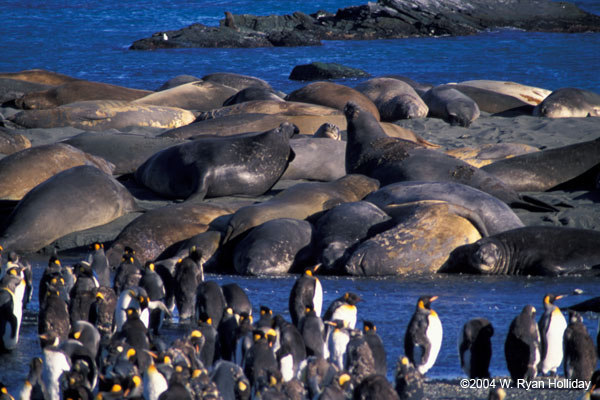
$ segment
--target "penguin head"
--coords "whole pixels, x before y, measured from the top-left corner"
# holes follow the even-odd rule
[[[315,275],[317,270],[320,268],[321,264],[322,263],[319,263],[315,265],[306,269],[303,273],[307,276],[313,276]]]
[[[439,298],[437,297],[439,296],[433,296],[425,295],[427,296],[422,296],[418,299],[417,304],[417,310],[420,311],[427,310],[427,311],[431,310],[431,303]]]
[[[10,251],[8,255],[8,261],[12,262],[13,263],[18,263],[19,261],[19,256],[16,252],[12,251]],[[0,253],[2,250],[1,245],[0,247]]]
[[[524,307],[521,313],[524,315],[526,315],[535,320],[536,310],[534,306],[527,304],[529,305],[524,306]]]
[[[146,261],[145,267],[144,265],[146,271],[149,271],[154,272],[155,270],[155,264],[152,262],[148,261],[147,263]]]
[[[362,298],[358,295],[354,293],[350,292],[346,292],[343,297],[345,302],[350,305],[355,305],[359,302],[362,301]]]
[[[267,306],[261,305],[260,308],[260,315],[261,317],[266,316],[264,317],[272,316],[273,314],[272,310]]]
[[[262,340],[267,340],[266,333],[263,331],[258,329],[254,329],[252,333],[253,337],[253,342],[256,343]]]
[[[60,343],[60,339],[58,335],[53,331],[51,330],[49,331],[39,335],[40,343],[42,348],[49,347],[55,347],[59,345]]]
[[[191,344],[193,345],[197,353],[199,353],[201,349],[204,344],[205,340],[204,336],[201,331],[197,330],[193,330],[190,335],[189,339]]]
[[[103,247],[104,246],[99,243],[95,243],[93,246],[95,251],[99,251],[102,247],[103,249]]]
[[[543,299],[543,303],[545,308],[552,308],[551,306],[553,305],[555,301],[560,299],[564,297],[564,295],[556,295],[549,293],[545,295]]]
[[[350,386],[352,382],[352,378],[351,377],[348,373],[342,372],[337,376],[336,380],[339,386],[344,390]]]
[[[363,323],[363,331],[364,333],[371,332],[376,332],[376,327],[374,323],[372,321],[364,320]]]
[[[581,315],[577,312],[575,311],[569,310],[569,324],[581,324],[583,323],[583,319]]]
[[[133,307],[128,307],[125,311],[127,316],[127,320],[132,320],[139,319],[140,315],[139,311],[137,308]]]
[[[200,314],[198,317],[198,323],[200,324],[204,323],[205,324],[212,325],[212,318],[204,311],[200,313]]]

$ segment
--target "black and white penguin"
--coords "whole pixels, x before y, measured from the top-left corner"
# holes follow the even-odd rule
[[[1,382],[0,383],[0,400],[15,400],[13,396],[9,393],[7,388],[5,384]]]
[[[299,330],[302,335],[306,349],[307,356],[315,356],[320,358],[324,358],[326,353],[325,330],[325,326],[321,318],[317,315],[312,306],[307,306],[306,312],[305,312],[303,317],[300,321]]]
[[[582,398],[582,400],[600,400],[600,370],[596,370],[593,374],[590,383],[590,387]]]
[[[201,281],[200,267],[193,257],[189,256],[176,263],[174,275],[175,295],[175,301],[178,311],[180,320],[185,320],[195,317],[196,297],[198,284],[199,285]]]
[[[74,321],[71,326],[71,330],[69,334],[69,338],[79,341],[83,346],[88,349],[93,359],[96,359],[100,346],[101,335],[97,328],[94,325],[87,321],[82,320]]]
[[[589,334],[580,314],[574,311],[569,311],[569,323],[564,333],[564,371],[566,379],[576,379],[585,381],[589,381],[591,378],[597,363],[597,357],[593,340]]]
[[[148,306],[149,308],[149,322],[148,327],[154,335],[158,335],[163,322],[166,316],[171,316],[170,312],[165,304],[166,292],[162,277],[156,272],[156,264],[147,261],[142,272],[142,277],[139,282],[140,287],[146,290],[149,300]]]
[[[405,354],[421,374],[425,374],[434,364],[437,358],[441,346],[443,334],[443,330],[441,322],[436,312],[431,309],[431,303],[437,299],[437,296],[422,296],[418,299],[416,309],[408,325],[405,333],[404,344]]]
[[[129,308],[137,308],[141,320],[147,328],[149,325],[149,317],[150,311],[148,308],[149,299],[146,290],[138,286],[133,286],[124,291],[120,294],[116,305],[115,314],[115,318],[116,330],[119,332],[127,319],[127,315],[126,310]]]
[[[235,331],[235,342],[233,359],[238,365],[243,366],[246,353],[253,344],[253,333],[254,329],[253,324],[253,317],[244,312],[239,315],[239,321]],[[264,332],[266,338],[266,333]]]
[[[133,255],[124,255],[119,265],[116,269],[113,280],[113,284],[112,286],[118,296],[124,291],[135,286],[139,286],[139,282],[142,276],[142,267]]]
[[[41,358],[35,356],[30,362],[29,367],[29,371],[27,377],[24,382],[19,394],[19,399],[28,400],[43,400],[42,375],[43,366],[43,362]]]
[[[385,376],[387,372],[387,356],[383,342],[381,338],[377,332],[377,328],[375,324],[371,321],[365,320],[363,323],[363,335],[371,350],[375,364],[376,373],[380,374]]]
[[[259,318],[255,323],[255,327],[258,328],[272,328],[274,324],[273,315],[273,311],[268,306],[262,305],[260,307],[259,314]]]
[[[402,356],[398,358],[394,375],[395,382],[395,389],[401,399],[420,399],[425,398],[424,391],[424,378],[422,374],[418,372],[414,366],[406,356]]]
[[[0,283],[0,352],[14,350],[18,344],[22,317],[23,299],[26,289],[26,281],[20,277],[14,269],[11,269],[2,279]]]
[[[216,327],[218,327],[223,316],[224,311],[226,308],[226,301],[220,285],[215,281],[203,281],[198,285],[196,295],[196,317],[197,319],[204,314],[208,315],[211,319],[212,324]]]
[[[158,400],[159,396],[168,389],[168,384],[167,380],[164,375],[160,373],[154,364],[150,364],[144,372],[143,377],[143,395],[144,399],[149,400]]]
[[[212,381],[216,384],[219,391],[224,400],[246,400],[250,398],[251,392],[250,383],[242,368],[236,364],[232,362],[224,360],[219,360],[215,365],[210,375]]]
[[[205,367],[206,368],[210,368],[216,360],[220,358],[220,346],[218,332],[215,326],[213,325],[212,320],[208,314],[204,313],[199,316],[197,329],[201,332],[204,337],[204,343],[200,352],[200,359]]]
[[[110,277],[111,271],[109,263],[104,250],[104,245],[100,243],[96,243],[93,245],[93,249],[88,256],[87,261],[90,265],[95,274],[97,279],[100,286],[111,287],[111,281]]]
[[[76,278],[75,283],[71,289],[69,295],[69,310],[71,321],[72,322],[79,320],[89,320],[89,313],[95,298],[96,290],[99,286],[98,282],[90,265],[87,261],[82,261],[72,267]]]
[[[298,327],[307,307],[311,307],[317,316],[321,316],[323,297],[323,291],[322,286],[319,280],[316,276],[316,272],[321,264],[318,264],[305,270],[303,274],[296,280],[291,290],[289,298],[289,305],[290,316],[293,324]]]
[[[563,336],[567,326],[566,320],[558,306],[553,303],[564,296],[560,295],[546,294],[543,299],[544,311],[539,321],[538,325],[541,341],[541,355],[540,372],[544,375],[549,373],[554,376],[563,359]]]
[[[231,307],[227,307],[224,312],[221,321],[217,327],[217,330],[219,338],[221,358],[224,360],[235,362],[236,336],[235,332],[236,332],[238,325],[238,319],[235,315],[233,310]]]
[[[514,383],[519,379],[533,380],[536,377],[541,356],[540,347],[540,336],[538,326],[535,320],[535,308],[530,305],[526,305],[518,316],[511,323],[504,348],[507,367]]]
[[[357,318],[357,309],[356,304],[363,300],[360,296],[351,292],[346,292],[345,294],[332,302],[326,311],[323,317],[323,321],[330,321],[341,320],[345,322],[344,326],[350,329],[355,329]]]
[[[330,362],[337,366],[340,371],[345,370],[346,366],[346,354],[347,346],[350,340],[350,334],[349,329],[347,326],[347,322],[340,319],[332,321],[326,321],[325,323],[331,326],[327,340],[328,349]]]
[[[127,319],[115,338],[123,340],[129,345],[136,349],[137,352],[150,349],[150,341],[148,335],[147,328],[144,323],[140,318],[139,310],[134,307],[129,307],[126,311]]]
[[[45,294],[49,284],[52,282],[53,286],[57,287],[60,282],[65,288],[65,296],[68,292],[66,288],[66,283],[64,279],[62,266],[60,261],[57,257],[53,255],[49,259],[48,263],[40,279],[38,294],[39,307],[42,308],[45,298]],[[65,297],[65,302],[69,299]],[[51,281],[56,280],[53,282]]]
[[[33,291],[33,274],[31,264],[26,260],[21,259],[17,252],[11,251],[8,255],[7,263],[2,266],[0,273],[0,281],[8,273],[15,274],[25,280],[26,284],[25,291],[22,301],[22,309],[25,309],[31,300]],[[1,253],[0,258],[1,260]]]
[[[71,361],[68,355],[58,347],[59,341],[59,337],[53,332],[47,332],[49,333],[40,335],[40,339],[42,346],[42,386],[45,400],[61,400],[60,379],[63,372],[71,370]]]
[[[295,375],[299,367],[299,364],[307,357],[306,346],[304,342],[303,336],[296,326],[284,319],[282,315],[279,314],[274,317],[274,325],[277,335],[278,345],[273,346],[273,350],[277,352],[282,348],[286,347],[283,352],[287,351],[291,356],[293,376]],[[285,374],[285,382],[290,380],[286,378],[289,376],[289,370],[286,369]],[[289,358],[285,360],[289,362]]]
[[[461,365],[462,368],[469,378],[490,378],[489,369],[492,353],[492,349],[491,338],[495,332],[492,325],[486,318],[474,318],[464,324],[461,335],[459,337],[458,348]]]
[[[118,299],[113,289],[109,287],[100,286],[96,291],[95,300],[90,309],[89,319],[98,329],[103,337],[111,336],[115,328],[114,323],[115,315]]]
[[[333,378],[327,383],[325,385],[321,393],[318,397],[319,400],[344,400],[352,397],[352,380],[350,375],[342,371],[338,371]]]

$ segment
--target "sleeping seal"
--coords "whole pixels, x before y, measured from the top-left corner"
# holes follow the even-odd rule
[[[483,238],[472,244],[460,246],[453,250],[445,264],[437,271],[444,273],[461,273],[503,275],[530,275],[553,276],[572,274],[584,274],[597,273],[593,268],[600,265],[600,232],[586,229],[546,226],[528,226],[507,231],[491,236]]]

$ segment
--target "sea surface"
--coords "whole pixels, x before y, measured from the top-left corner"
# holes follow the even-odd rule
[[[214,72],[232,72],[255,76],[266,80],[277,90],[289,92],[306,84],[289,80],[288,76],[294,66],[315,61],[334,62],[362,69],[374,76],[386,74],[401,74],[418,81],[436,84],[474,79],[508,80],[549,89],[576,87],[600,92],[600,33],[567,34],[549,33],[532,33],[509,29],[485,32],[474,36],[365,41],[329,41],[314,47],[245,49],[189,49],[142,51],[127,50],[132,42],[159,31],[177,29],[198,22],[216,26],[226,11],[264,15],[323,10],[332,11],[363,2],[346,0],[299,2],[266,0],[254,1],[158,1],[0,0],[0,73],[36,68],[47,69],[80,78],[136,88],[153,90],[177,75],[187,74],[199,77]],[[435,276],[427,277],[372,279],[322,278],[325,295],[324,307],[346,291],[354,291],[365,299],[358,304],[359,320],[367,319],[375,322],[388,350],[388,375],[391,379],[396,360],[403,352],[403,336],[418,297],[425,294],[438,295],[439,299],[433,304],[443,323],[444,339],[440,356],[427,376],[434,379],[452,379],[462,376],[457,351],[457,338],[463,324],[473,317],[487,317],[495,326],[491,375],[508,375],[502,349],[510,322],[526,304],[533,304],[541,316],[543,296],[547,293],[571,294],[576,289],[584,290],[581,296],[572,295],[559,302],[559,306],[569,305],[599,295],[598,281],[578,278],[509,278],[462,276]],[[0,379],[14,396],[22,385],[30,358],[41,355],[37,338],[37,303],[35,299],[25,314],[18,349],[0,357]],[[263,304],[288,317],[287,302],[295,278],[249,278],[208,275],[221,283],[237,282],[247,291],[256,311]],[[188,328],[174,322],[163,331],[166,338],[176,337],[185,333]],[[588,11],[600,14],[600,1],[582,0],[575,2]],[[597,331],[593,315],[585,315],[586,325],[595,339]],[[39,281],[45,261],[36,261],[35,282]],[[352,86],[360,82],[349,80],[342,83]]]

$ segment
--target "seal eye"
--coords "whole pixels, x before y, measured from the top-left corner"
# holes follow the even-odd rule
[[[478,250],[474,252],[472,258],[472,262],[474,267],[482,272],[489,272],[494,269],[499,259],[499,249],[497,245],[493,243],[489,242],[481,244]]]

